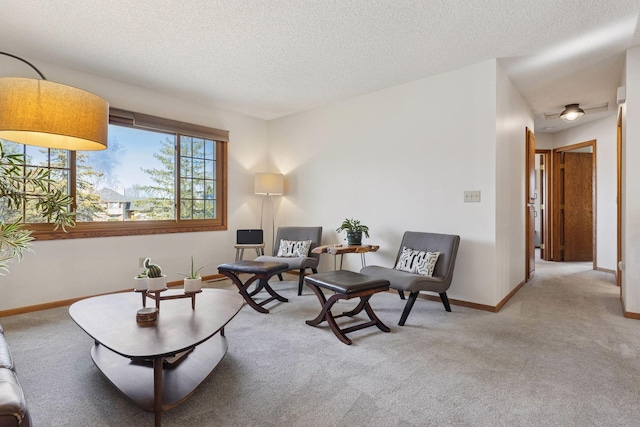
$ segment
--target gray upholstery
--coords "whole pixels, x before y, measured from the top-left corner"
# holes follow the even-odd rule
[[[14,364],[7,342],[4,336],[2,327],[0,325],[0,427],[15,427],[19,426],[24,427],[29,427],[31,424],[31,420],[22,389],[19,383]]]
[[[393,266],[389,268],[380,266],[366,266],[359,273],[390,281],[390,288],[398,290],[400,296],[404,300],[404,292],[409,291],[410,295],[401,318],[399,325],[403,325],[420,291],[438,292],[447,311],[451,311],[446,292],[451,284],[460,238],[456,235],[419,232],[405,232]],[[434,269],[433,277],[429,277],[400,271],[392,268],[396,265],[404,247],[422,251],[441,252]]]
[[[309,268],[315,273],[319,263],[320,255],[311,253],[311,250],[321,245],[322,231],[322,226],[317,227],[279,227],[278,229],[271,256],[263,255],[255,259],[255,261],[268,262],[279,262],[289,264],[289,269],[294,270],[299,270],[300,275],[299,282],[298,295],[301,295],[304,280],[305,270]],[[307,257],[292,258],[290,257],[276,257],[281,240],[291,240],[296,241],[311,240],[310,252]]]

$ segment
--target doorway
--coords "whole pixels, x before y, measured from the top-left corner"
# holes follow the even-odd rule
[[[552,193],[551,256],[553,261],[592,261],[594,270],[597,264],[596,254],[596,140],[581,143],[559,148],[552,151],[552,162],[553,166],[552,181]]]
[[[540,255],[536,257],[542,260],[551,261],[551,241],[550,237],[551,233],[551,226],[549,218],[549,213],[551,209],[550,197],[551,179],[551,160],[552,150],[544,149],[535,149],[535,156],[535,228],[534,235],[536,252]]]

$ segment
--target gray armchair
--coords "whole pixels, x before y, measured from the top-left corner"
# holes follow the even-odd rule
[[[316,274],[320,255],[310,253],[313,249],[320,245],[322,236],[322,227],[279,227],[277,233],[271,257],[264,255],[257,258],[255,261],[288,263],[291,270],[299,270],[300,276],[299,275],[298,295],[301,295],[304,282],[305,270],[309,268]],[[279,257],[275,256],[278,252],[281,240],[302,241],[311,240],[311,245],[309,249],[309,254],[305,257]],[[284,279],[279,274],[280,280]]]
[[[416,274],[379,266],[368,266],[363,268],[360,273],[377,278],[389,280],[391,288],[396,289],[403,300],[405,299],[404,292],[409,290],[410,294],[399,322],[400,327],[404,325],[420,291],[431,291],[439,294],[446,311],[450,312],[451,310],[446,292],[451,284],[460,238],[456,235],[441,234],[420,232],[405,232],[394,265],[396,265],[404,247],[422,251],[440,252],[432,277]]]

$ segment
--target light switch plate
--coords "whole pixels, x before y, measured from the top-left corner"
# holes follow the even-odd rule
[[[464,191],[464,202],[466,203],[470,203],[480,202],[481,198],[481,192],[479,191]]]

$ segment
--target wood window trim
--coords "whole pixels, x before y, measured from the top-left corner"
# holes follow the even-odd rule
[[[54,230],[52,223],[37,223],[25,224],[26,229],[32,230],[32,236],[37,240],[50,240],[126,236],[214,231],[227,230],[228,184],[228,131],[219,130],[202,126],[115,109],[110,109],[110,123],[118,125],[172,133],[216,140],[216,179],[219,184],[217,191],[219,202],[216,219],[178,220],[179,216],[174,220],[140,221],[108,222],[84,222],[78,223],[72,228]],[[71,151],[71,160],[75,161],[75,152]],[[135,125],[138,120],[143,122],[144,126]],[[69,176],[75,177],[75,166]]]

